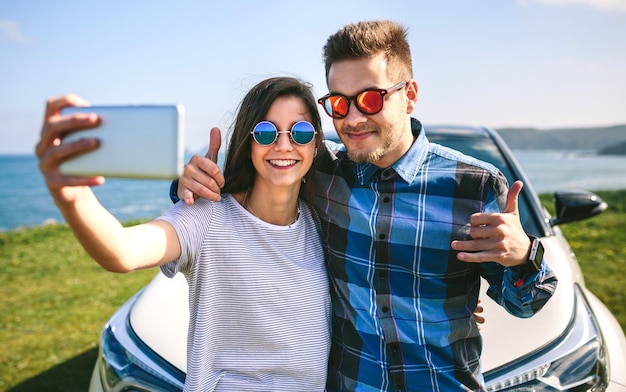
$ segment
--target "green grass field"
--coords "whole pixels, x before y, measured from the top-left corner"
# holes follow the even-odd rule
[[[112,313],[156,274],[156,270],[141,271],[123,275],[106,272],[86,254],[66,225],[55,225],[0,233],[0,258],[4,268],[0,276],[0,345],[0,390],[31,391],[86,391],[92,367],[96,356],[100,330]],[[92,363],[73,363],[71,367],[63,364],[82,355]],[[78,382],[83,383],[78,387],[72,387]],[[45,377],[35,377],[48,372]]]
[[[70,230],[63,224],[0,233],[0,258],[3,268],[0,278],[0,390],[16,392],[31,391],[83,391],[87,389],[92,367],[96,357],[100,330],[111,314],[132,295],[151,280],[157,270],[141,271],[123,275],[106,272],[90,259],[75,240]],[[612,311],[626,331],[626,278],[623,272],[626,268],[626,190],[597,192],[610,206],[607,212],[588,220],[561,226],[579,260],[588,286]],[[542,195],[542,201],[550,209],[552,204],[551,195]]]

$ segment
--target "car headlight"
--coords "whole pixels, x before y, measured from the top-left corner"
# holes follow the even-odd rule
[[[594,316],[580,288],[575,286],[575,309],[573,318],[565,333],[556,341],[523,359],[494,370],[485,374],[487,391],[604,391],[607,386],[606,352],[601,333]]]
[[[184,382],[184,373],[160,357],[142,342],[132,330],[128,320],[128,316],[133,300],[127,302],[109,321],[102,331],[100,343],[100,356],[98,364],[103,391],[182,391]]]

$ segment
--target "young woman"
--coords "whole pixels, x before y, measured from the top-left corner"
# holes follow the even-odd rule
[[[315,99],[307,85],[294,78],[270,78],[253,87],[241,103],[234,125],[224,171],[226,184],[221,202],[199,199],[191,207],[180,201],[162,216],[151,222],[126,228],[98,202],[89,186],[102,184],[102,177],[80,178],[60,175],[58,165],[70,156],[97,148],[97,140],[89,139],[62,145],[59,139],[68,132],[98,125],[98,117],[86,115],[59,116],[61,107],[86,104],[80,98],[70,95],[48,101],[41,139],[36,150],[49,191],[81,244],[98,263],[110,271],[123,272],[158,266],[168,277],[183,272],[189,284],[190,324],[188,333],[186,390],[219,391],[247,390],[324,391],[329,345],[329,300],[328,285],[318,227],[307,204],[298,198],[300,191],[309,191],[313,185],[312,165],[323,136]]]

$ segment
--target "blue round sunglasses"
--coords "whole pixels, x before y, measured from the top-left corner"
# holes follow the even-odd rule
[[[312,141],[317,133],[312,124],[307,121],[300,121],[295,123],[289,131],[279,131],[274,124],[268,121],[260,121],[249,134],[252,134],[255,141],[262,146],[268,146],[276,142],[280,133],[289,133],[292,141],[299,145],[306,145]]]

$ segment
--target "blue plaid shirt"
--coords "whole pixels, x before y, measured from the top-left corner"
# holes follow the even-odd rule
[[[314,202],[321,221],[326,246],[333,309],[332,336],[327,391],[430,391],[475,390],[481,388],[480,360],[482,340],[472,314],[477,304],[481,275],[489,282],[488,294],[515,316],[530,317],[552,296],[557,280],[544,263],[540,272],[527,274],[520,267],[506,268],[496,263],[466,263],[458,261],[449,243],[455,239],[468,239],[470,215],[476,212],[498,212],[504,208],[507,190],[506,179],[495,167],[441,146],[429,143],[418,121],[413,118],[412,127],[416,140],[408,152],[390,168],[383,169],[371,164],[356,164],[348,159],[343,149],[322,154],[317,172]]]

